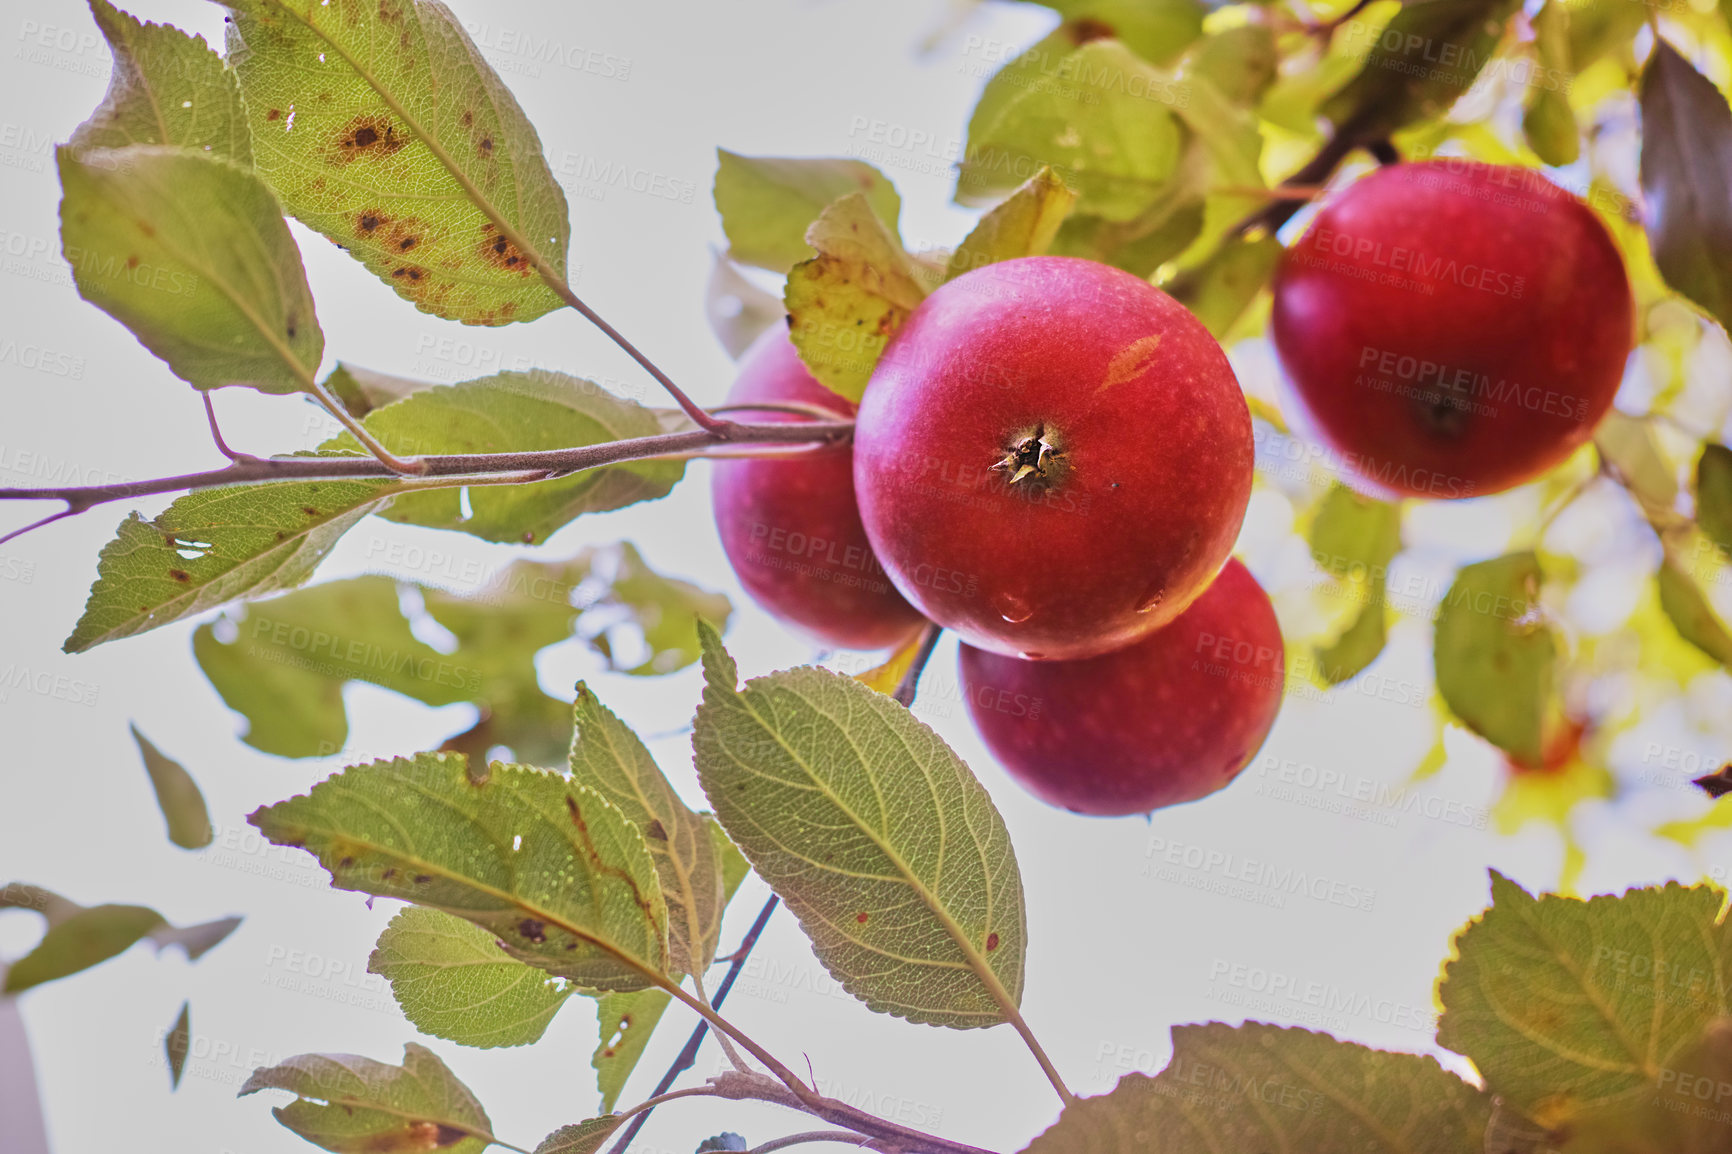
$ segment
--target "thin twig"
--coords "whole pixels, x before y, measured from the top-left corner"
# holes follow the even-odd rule
[[[379,459],[357,456],[288,457],[237,462],[219,469],[155,479],[106,485],[41,488],[0,488],[0,500],[63,500],[79,511],[108,502],[150,495],[252,483],[396,478],[407,483],[438,478],[481,478],[497,474],[535,473],[554,478],[610,464],[675,455],[718,443],[718,436],[700,429],[562,449],[486,454],[457,454],[420,457],[421,473],[415,478],[404,478]],[[813,421],[798,423],[737,424],[729,443],[795,443],[840,440],[852,431],[852,421]]]
[[[864,1146],[873,1141],[856,1133],[840,1130],[828,1130],[826,1131],[806,1131],[771,1140],[751,1148],[746,1154],[771,1154],[771,1152],[802,1144],[828,1142]]]
[[[750,1067],[743,1059],[731,1041],[725,1034],[717,1033],[715,1038],[731,1065],[737,1070],[743,1073],[753,1073]],[[691,976],[695,993],[708,1004],[710,1000],[705,988],[702,975],[694,972]]]
[[[720,985],[711,1004],[716,1010],[720,1009],[779,901],[773,893],[730,958],[731,966]],[[693,1066],[701,1044],[709,1029],[708,1021],[700,1020],[690,1037],[658,1083],[653,1094],[659,1095],[667,1092],[679,1075]],[[612,1147],[609,1154],[623,1154],[649,1117],[647,1111],[637,1117]]]
[[[6,534],[0,537],[0,544],[4,544],[35,529],[40,528],[57,521],[83,512],[84,508],[74,505],[70,505],[67,509],[54,513]]]
[[[331,413],[346,430],[371,454],[395,474],[418,475],[426,472],[421,460],[397,457],[384,447],[370,431],[365,428],[329,390],[323,383],[312,380],[310,392],[314,399]]]
[[[924,627],[916,651],[908,668],[905,672],[892,696],[898,702],[906,708],[911,708],[915,700],[921,675],[929,661],[942,632],[942,627],[929,621]]]

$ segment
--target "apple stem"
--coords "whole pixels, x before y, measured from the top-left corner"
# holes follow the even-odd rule
[[[911,708],[917,695],[919,680],[937,644],[943,628],[935,623],[928,622],[924,627],[915,654],[892,696],[895,700],[906,708]]]

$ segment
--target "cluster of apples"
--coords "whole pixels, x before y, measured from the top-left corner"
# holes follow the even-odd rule
[[[777,617],[839,647],[880,648],[904,642],[928,620],[961,638],[959,687],[984,741],[1012,776],[1043,801],[1084,814],[1126,815],[1197,799],[1223,787],[1249,763],[1271,729],[1282,699],[1285,647],[1269,598],[1232,552],[1251,492],[1254,451],[1249,410],[1223,350],[1187,309],[1140,277],[1074,257],[1029,257],[988,265],[945,283],[918,306],[887,345],[857,410],[809,376],[783,326],[766,333],[744,357],[729,403],[814,406],[856,418],[853,444],[789,457],[719,461],[712,496],[723,545],[747,592]],[[1359,180],[1324,209],[1286,257],[1274,284],[1273,338],[1303,414],[1360,485],[1391,495],[1466,496],[1495,492],[1536,476],[1578,448],[1610,406],[1634,332],[1629,286],[1615,245],[1589,209],[1533,172],[1461,162],[1392,165]],[[754,419],[799,419],[782,409]]]

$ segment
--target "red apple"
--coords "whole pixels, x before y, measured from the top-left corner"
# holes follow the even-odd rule
[[[895,584],[920,611],[976,647],[1033,658],[1078,659],[1128,644],[1172,620],[1199,595],[1230,554],[1250,495],[1253,451],[1248,409],[1224,354],[1202,325],[1174,300],[1133,275],[1093,261],[1035,256],[988,265],[946,283],[919,305],[888,343],[860,404],[855,437],[855,485],[867,534]]]
[[[901,642],[923,621],[888,580],[867,539],[856,505],[849,446],[811,451],[789,459],[759,458],[716,461],[711,503],[723,547],[738,578],[749,594],[771,614],[827,644],[858,649],[884,648]],[[729,403],[790,402],[824,406],[843,418],[853,415],[854,406],[810,377],[790,340],[785,323],[765,332],[742,357],[739,374],[728,396]],[[802,419],[795,415],[768,410],[743,412],[743,418],[764,422]]]
[[[1584,204],[1531,170],[1452,160],[1393,165],[1365,176],[1327,204],[1286,256],[1274,283],[1272,330],[1280,361],[1315,430],[1372,489],[1388,496],[1463,497],[1500,492],[1541,475],[1583,445],[1613,402],[1635,334],[1631,290],[1618,249],[1604,226]]]
[[[1283,639],[1269,598],[1244,566],[1232,559],[1203,595],[1172,623],[1127,647],[1085,660],[1034,662],[961,646],[959,682],[984,742],[1014,779],[1044,802],[1086,815],[1128,815],[1199,799],[1224,787],[1247,765],[1265,740],[1281,704],[1285,666]]]

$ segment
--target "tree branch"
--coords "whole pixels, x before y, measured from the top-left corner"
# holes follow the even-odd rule
[[[393,479],[412,486],[440,480],[450,483],[519,474],[513,480],[551,479],[610,464],[685,454],[719,444],[790,444],[841,441],[852,433],[851,420],[732,425],[727,435],[701,430],[668,433],[571,448],[489,454],[450,454],[417,458],[422,471],[410,479],[377,458],[356,456],[291,457],[239,459],[222,468],[143,481],[87,486],[40,488],[0,488],[0,501],[53,500],[66,501],[68,509],[8,536],[115,500],[241,484],[362,479]]]

